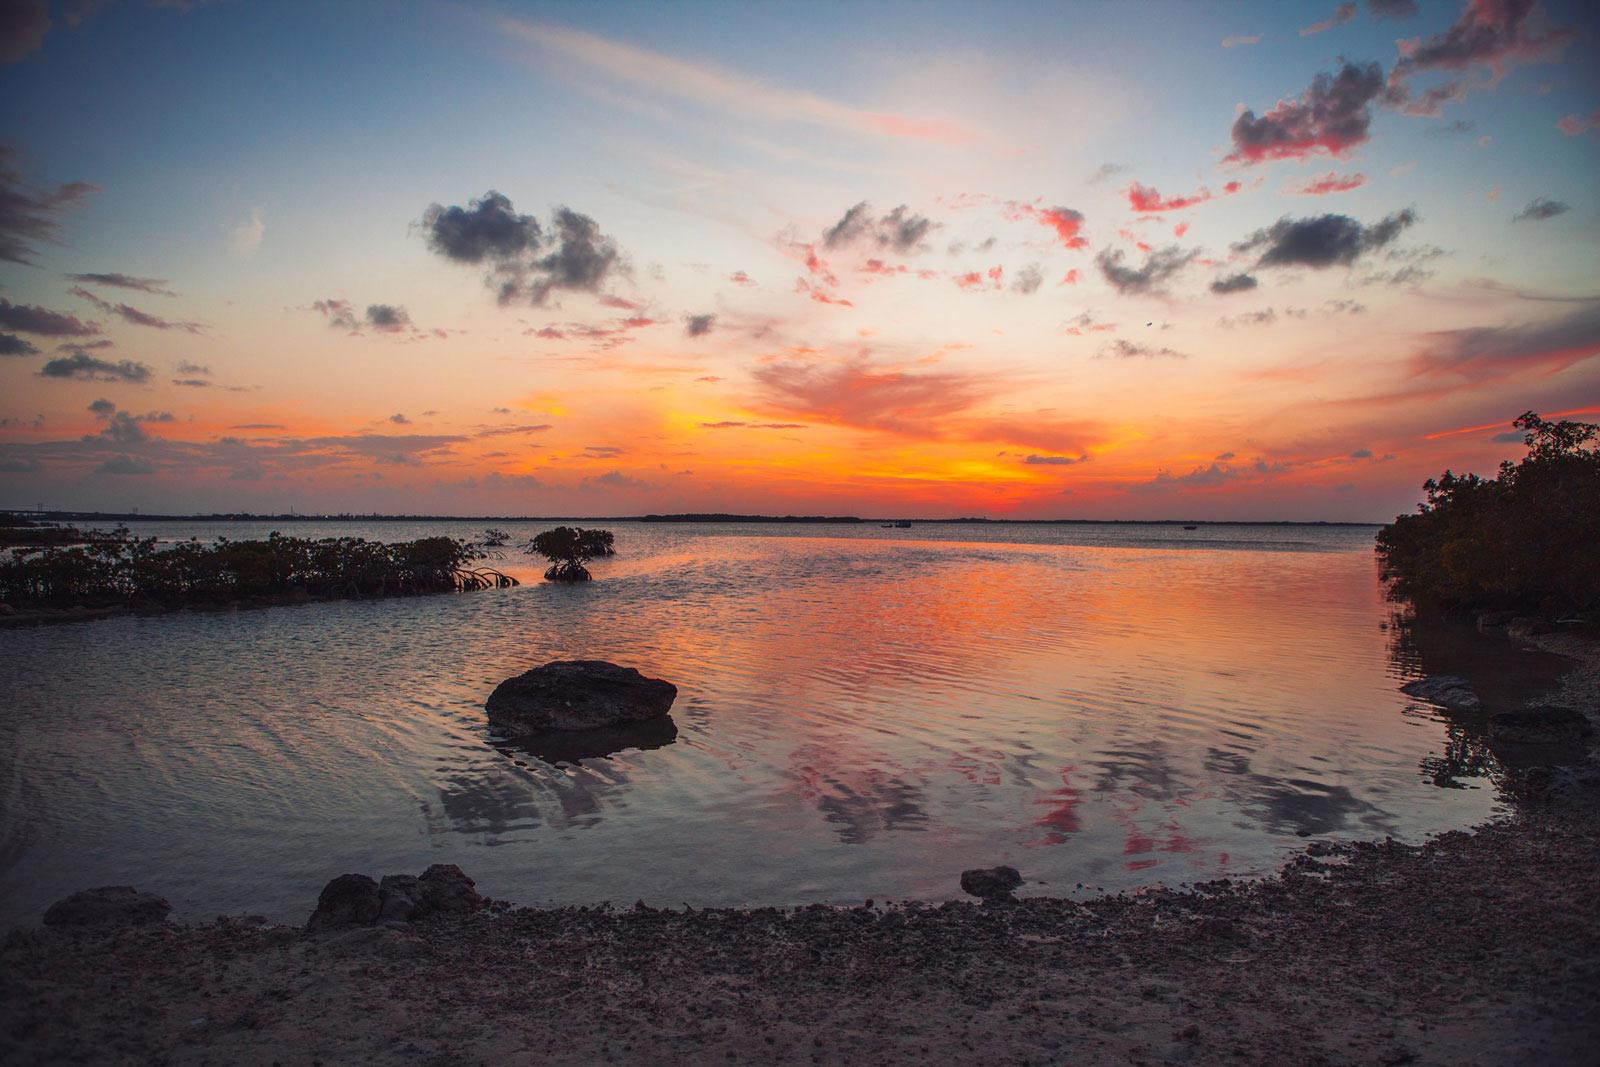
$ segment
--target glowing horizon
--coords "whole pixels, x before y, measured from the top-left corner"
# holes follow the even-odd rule
[[[182,12],[136,2],[51,9],[29,0],[0,41],[0,87],[13,104],[0,152],[0,506],[119,511],[587,515],[705,512],[930,517],[1386,520],[1415,506],[1422,481],[1447,469],[1485,473],[1522,452],[1513,417],[1600,414],[1600,121],[1595,12],[1580,3],[1495,1],[1370,7],[1148,4],[1134,26],[1121,6],[881,5],[828,9],[629,5],[194,4]]]

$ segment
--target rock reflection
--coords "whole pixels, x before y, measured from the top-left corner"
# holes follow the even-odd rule
[[[1246,810],[1276,833],[1311,836],[1335,833],[1347,828],[1352,818],[1356,818],[1368,830],[1376,831],[1388,828],[1391,820],[1388,814],[1355,796],[1349,788],[1302,779],[1274,779],[1252,773]]]
[[[921,786],[910,781],[901,773],[877,767],[837,768],[825,769],[820,765],[833,761],[828,753],[804,748],[796,754],[798,765],[795,770],[799,794],[814,804],[825,820],[833,826],[841,842],[848,844],[864,843],[887,831],[921,831],[927,829],[926,795]]]
[[[677,739],[678,729],[671,715],[664,715],[657,718],[620,726],[578,731],[549,731],[490,741],[496,749],[515,760],[525,754],[553,766],[578,763],[584,760],[608,758],[621,752],[630,750],[647,751],[666,747]]]

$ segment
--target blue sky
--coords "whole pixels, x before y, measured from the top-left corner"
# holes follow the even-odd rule
[[[93,325],[75,336],[6,328],[15,355],[0,359],[0,498],[96,507],[633,513],[648,510],[798,510],[1073,517],[1386,518],[1415,501],[1421,479],[1447,466],[1487,470],[1516,449],[1494,439],[1521,411],[1600,411],[1596,214],[1600,96],[1592,4],[1447,0],[1379,19],[1371,4],[825,4],[55,3],[3,0],[0,10],[6,185],[36,212],[16,225],[27,254],[0,264],[0,299]],[[549,239],[559,207],[594,221],[596,242],[617,252],[600,274],[496,302],[484,263],[452,259],[426,222],[429,205],[475,210],[495,190]],[[827,239],[859,203],[926,224],[915,241],[890,245],[873,229]],[[1317,96],[1316,77],[1381,76],[1344,103]],[[1276,147],[1252,157],[1235,122],[1247,108]],[[158,292],[71,275],[164,280]],[[137,421],[117,432],[99,400]],[[1210,286],[1238,275],[1252,284],[1223,293]],[[74,181],[96,189],[52,200]]]

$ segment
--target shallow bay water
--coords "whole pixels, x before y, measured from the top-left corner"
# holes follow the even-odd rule
[[[1430,666],[1394,630],[1365,527],[960,525],[699,525],[612,523],[620,555],[594,564],[595,582],[556,587],[514,551],[493,562],[524,579],[522,587],[460,595],[115,619],[0,632],[0,922],[34,921],[49,902],[86,885],[131,884],[169,898],[181,919],[247,911],[298,922],[334,874],[418,872],[433,862],[459,863],[487,894],[524,903],[778,904],[956,898],[961,869],[1010,862],[1030,880],[1025,892],[1063,894],[1265,872],[1313,837],[1409,839],[1482,821],[1498,802],[1481,769],[1449,763],[1460,733],[1397,688]],[[481,703],[498,681],[551,659],[607,658],[677,684],[676,738],[663,746],[553,762],[505,743],[487,728]],[[1498,640],[1461,653],[1469,667],[1492,657],[1508,703],[1559,665]],[[352,523],[277,527],[287,533],[395,538],[476,532],[460,523]],[[144,524],[161,537],[264,536],[267,525]],[[522,539],[543,526],[506,527]]]

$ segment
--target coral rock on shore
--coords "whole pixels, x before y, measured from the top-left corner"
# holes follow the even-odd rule
[[[1480,699],[1467,680],[1455,676],[1439,675],[1416,680],[1401,686],[1401,691],[1418,699],[1458,711],[1475,711],[1481,707]]]
[[[678,692],[674,684],[643,676],[639,671],[602,661],[579,660],[550,662],[499,684],[485,703],[490,723],[515,734],[557,730],[589,730],[645,721],[667,714]]]
[[[371,926],[380,923],[408,923],[435,914],[464,915],[480,909],[486,901],[475,889],[475,882],[455,864],[434,864],[420,876],[386,874],[380,883],[363,874],[345,874],[332,879],[319,894],[318,905],[304,928],[309,932]]]
[[[962,873],[960,883],[964,892],[988,901],[1008,901],[1013,899],[1013,891],[1023,884],[1023,878],[1015,868],[1008,866],[998,866],[986,869],[969,869]]]
[[[172,906],[163,898],[125,886],[111,886],[80,891],[51,905],[43,917],[44,925],[65,928],[124,926],[164,922]]]
[[[1547,745],[1572,743],[1583,740],[1593,732],[1592,725],[1584,714],[1572,708],[1553,706],[1543,706],[1499,713],[1490,719],[1488,730],[1491,741],[1513,744]]]

